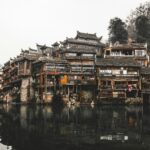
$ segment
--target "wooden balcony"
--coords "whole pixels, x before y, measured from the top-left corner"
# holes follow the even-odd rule
[[[79,59],[84,60],[94,60],[96,58],[93,56],[65,56],[65,58],[69,60],[70,59],[76,59],[81,60]]]
[[[145,94],[150,94],[150,88],[142,88],[142,91],[141,92]]]
[[[103,77],[103,76],[106,77],[110,77],[108,76],[113,77],[139,77],[139,74],[113,74],[109,73],[111,74],[105,73],[107,74],[98,74],[98,76]]]
[[[103,99],[103,98],[107,99],[111,99],[115,98],[124,99],[126,98],[126,93],[125,92],[121,92],[117,91],[118,92],[114,91],[101,91],[100,94],[100,98]]]
[[[142,84],[150,85],[150,81],[146,79],[143,79],[141,80]]]
[[[101,85],[100,88],[102,90],[112,90],[112,86],[110,85]]]
[[[134,55],[129,55],[117,54],[119,55],[115,54],[112,54],[108,55],[103,56],[106,58],[119,57],[132,58],[136,56]]]
[[[96,80],[83,80],[80,82],[84,85],[96,85],[96,83],[97,85]]]
[[[23,76],[27,75],[31,75],[31,70],[29,69],[25,70],[23,69],[19,69],[18,71],[18,75],[23,75]]]

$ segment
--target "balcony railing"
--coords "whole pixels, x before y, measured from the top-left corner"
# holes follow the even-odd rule
[[[142,80],[142,84],[147,84],[145,85],[150,84],[150,81],[146,79],[142,79],[141,82]]]
[[[148,93],[149,95],[150,91],[150,88],[142,88],[142,93]]]
[[[111,54],[109,55],[105,55],[105,57],[135,57],[135,55],[130,55],[118,54]]]
[[[92,84],[90,85],[95,84],[96,84],[96,81],[94,80],[82,80],[81,83],[87,85]]]
[[[31,73],[30,69],[25,70],[23,69],[19,70],[18,69],[18,74],[21,75],[30,75]]]
[[[105,58],[114,57],[133,57],[142,58],[146,58],[146,55],[132,55],[118,54],[112,54],[108,55],[105,55]]]
[[[66,68],[58,69],[60,68],[46,68],[48,69],[44,69],[44,71],[53,72],[69,72],[70,70]]]
[[[127,89],[127,85],[115,85],[114,88],[116,90],[123,90]]]
[[[107,90],[112,90],[112,86],[110,85],[102,85],[101,84],[100,89]]]
[[[94,59],[96,57],[92,56],[65,56],[67,60],[68,59]]]
[[[99,74],[99,76],[110,76],[121,77],[119,76],[124,77],[138,77],[140,75],[138,74],[111,74],[105,73],[107,74]]]
[[[106,91],[108,92],[103,91],[100,93],[100,97],[103,98],[125,98],[126,97],[126,93],[124,92],[115,92],[111,91],[111,92]]]

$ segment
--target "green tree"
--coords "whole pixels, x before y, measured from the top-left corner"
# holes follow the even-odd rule
[[[117,41],[121,43],[126,43],[128,38],[128,33],[126,29],[126,25],[121,19],[116,17],[116,18],[110,20],[110,23],[108,28],[109,32],[109,40],[110,42],[115,43]]]
[[[141,42],[142,43],[147,42],[147,39],[150,38],[148,30],[149,30],[149,21],[147,17],[143,15],[138,17],[137,17],[135,22],[136,36],[136,40],[137,42]]]
[[[146,1],[148,2],[146,2],[142,4],[139,5],[141,6],[138,6],[135,10],[131,11],[130,15],[128,16],[126,21],[127,25],[128,34],[129,38],[133,39],[134,40],[138,40],[140,35],[137,34],[138,30],[137,32],[137,28],[136,26],[137,18],[138,18],[139,21],[141,18],[142,18],[144,18],[139,16],[143,16],[144,16],[148,18],[149,21],[150,19],[150,2]],[[138,17],[140,17],[139,19]],[[145,29],[146,31],[146,28]]]

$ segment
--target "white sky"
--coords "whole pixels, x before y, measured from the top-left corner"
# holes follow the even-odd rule
[[[131,11],[135,9],[141,3],[148,0],[0,0],[0,64],[2,64],[9,60],[10,57],[14,57],[20,53],[21,48],[26,49],[30,48],[35,48],[36,43],[41,44],[51,45],[56,41],[60,41],[65,40],[66,37],[75,37],[77,29],[81,32],[95,33],[99,36],[103,36],[103,38],[107,40],[109,20],[115,17],[120,17],[124,21]]]

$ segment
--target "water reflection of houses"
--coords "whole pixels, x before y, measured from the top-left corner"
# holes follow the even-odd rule
[[[116,143],[116,141],[122,143],[126,142],[127,143],[134,143],[142,142],[142,119],[143,111],[142,107],[133,107],[135,106],[124,107],[120,106],[120,107],[113,106],[113,107],[104,106],[99,109],[101,114],[99,118],[99,128],[100,140],[101,142],[105,142],[107,143],[108,141]],[[105,119],[107,117],[110,119]]]
[[[48,106],[41,106],[37,105],[29,106],[22,105],[21,107],[10,107],[9,112],[4,108],[0,110],[1,114],[1,118],[0,135],[2,139],[2,143],[6,144],[6,140],[8,140],[8,144],[14,146],[26,146],[27,150],[31,146],[35,145],[35,140],[40,145],[44,146],[46,144],[47,146],[64,143],[76,145],[83,144],[100,144],[105,142],[108,144],[114,142],[115,144],[122,143],[126,142],[131,144],[133,143],[137,144],[142,142],[142,130],[143,128],[142,123],[143,111],[142,107],[137,107],[111,106],[107,106],[91,108],[90,106],[85,106],[77,107],[71,106],[70,108],[66,107],[59,112],[55,112],[52,107]],[[17,145],[21,142],[22,144]]]

